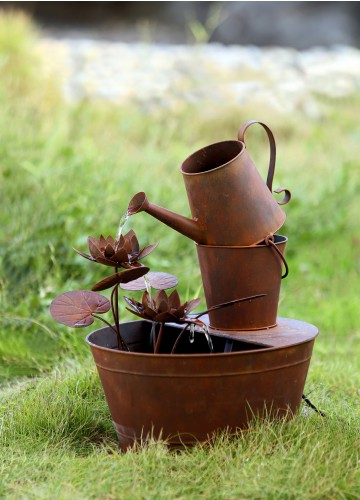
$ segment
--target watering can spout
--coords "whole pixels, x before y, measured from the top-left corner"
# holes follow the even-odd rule
[[[146,194],[143,192],[139,192],[130,201],[127,212],[129,216],[144,211],[156,218],[158,220],[182,234],[198,243],[205,243],[206,238],[205,235],[205,229],[200,225],[198,221],[194,219],[190,219],[152,203],[148,201]]]

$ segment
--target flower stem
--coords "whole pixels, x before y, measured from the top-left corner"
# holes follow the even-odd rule
[[[156,344],[156,322],[153,322],[152,333],[153,350],[155,354]]]
[[[164,329],[164,325],[166,325],[162,322],[161,324],[160,322],[160,328],[158,336],[156,342],[154,350],[155,355],[156,354],[159,352],[160,348],[161,341],[163,336]]]
[[[121,350],[129,351],[129,349],[127,345],[123,339],[120,333],[119,315],[118,302],[118,289],[119,283],[114,286],[114,287],[111,294],[111,307],[115,326],[118,345],[118,349]],[[115,269],[117,273],[117,266]]]
[[[118,284],[114,287],[115,297],[115,303],[116,319],[117,329],[120,335],[119,316],[119,309],[118,298],[119,300],[118,294],[118,290],[119,284]],[[118,266],[116,266],[115,269],[115,274],[119,273],[118,272]]]
[[[93,317],[100,320],[113,330],[115,333],[116,335],[117,333],[116,329],[110,324],[110,323],[100,316],[96,315],[97,314],[92,314]]]
[[[187,323],[183,329],[182,329],[175,342],[172,349],[171,354],[174,354],[179,342],[180,341],[182,336],[190,325],[190,323]]]
[[[257,295],[256,295],[240,298],[226,302],[213,306],[206,310],[196,314],[194,317],[197,319],[211,311],[236,304],[240,302],[249,301],[266,296],[268,294],[259,294]]]

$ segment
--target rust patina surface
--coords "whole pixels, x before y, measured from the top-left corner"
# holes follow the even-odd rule
[[[182,354],[171,354],[166,350],[181,327],[177,325],[165,325],[164,338],[169,337],[169,343],[164,342],[163,351],[158,354],[146,353],[149,332],[151,328],[151,322],[137,321],[122,324],[122,333],[131,352],[116,351],[116,336],[110,328],[104,328],[91,333],[87,338],[95,360],[121,447],[125,449],[148,435],[165,438],[173,447],[207,440],[216,431],[227,429],[233,433],[248,426],[253,417],[272,414],[277,418],[291,418],[300,405],[315,338],[318,332],[314,326],[297,320],[278,318],[277,326],[269,330],[231,333],[233,353],[218,353],[216,349],[223,349],[226,344],[223,336],[229,337],[228,332],[217,332],[213,337],[215,354],[196,354],[197,344],[189,344],[188,339],[184,339]]]

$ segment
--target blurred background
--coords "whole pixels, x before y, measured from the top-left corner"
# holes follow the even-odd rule
[[[219,484],[227,478],[229,497],[233,497],[237,477],[243,498],[358,498],[358,441],[360,365],[360,229],[360,25],[359,2],[0,2],[0,450],[7,459],[0,462],[0,498],[147,498],[154,485],[160,488],[153,498],[183,498],[192,486],[197,484],[201,495],[219,496]],[[236,138],[239,126],[248,119],[261,119],[273,130],[278,147],[274,187],[284,186],[292,191],[292,201],[284,208],[288,218],[280,233],[288,236],[287,256],[290,272],[282,284],[279,315],[313,323],[319,327],[305,392],[330,417],[324,420],[305,407],[290,426],[267,426],[234,443],[236,451],[215,452],[215,472],[207,473],[207,448],[190,463],[191,453],[169,455],[155,450],[156,466],[145,451],[121,457],[116,453],[115,438],[104,397],[84,337],[91,329],[72,330],[55,322],[48,314],[51,300],[64,291],[89,288],[106,276],[106,270],[78,256],[71,247],[87,252],[87,236],[114,235],[131,197],[144,189],[151,201],[189,217],[190,212],[179,168],[182,161],[197,149],[214,142]],[[184,300],[203,295],[194,243],[141,212],[128,220],[125,230],[135,229],[142,246],[161,241],[157,249],[144,261],[154,271],[167,271],[179,277],[179,292]],[[266,178],[270,150],[264,131],[254,126],[247,131],[246,145],[262,176]],[[131,317],[121,304],[120,315],[125,321]],[[185,485],[181,493],[176,489],[178,479]],[[214,490],[205,489],[211,479]],[[252,448],[245,441],[254,437]]]
[[[84,37],[131,42],[140,42],[145,34],[150,35],[153,42],[174,44],[198,41],[227,44],[252,44],[262,46],[274,45],[305,49],[317,45],[347,44],[359,47],[360,39],[360,2],[211,2],[207,1],[167,2],[66,2],[66,6],[60,2],[0,2],[1,7],[5,9],[17,8],[27,12],[36,20],[45,32],[58,37]]]
[[[2,307],[0,337],[0,376],[4,381],[20,376],[45,372],[65,357],[87,356],[82,333],[54,324],[47,310],[52,299],[62,292],[77,288],[88,289],[103,277],[101,266],[93,266],[72,251],[73,246],[85,252],[88,235],[115,234],[120,219],[134,193],[145,189],[151,201],[188,216],[189,209],[178,166],[192,151],[212,142],[234,138],[241,123],[252,118],[264,120],[273,130],[277,141],[278,155],[274,187],[285,185],[294,195],[286,209],[287,221],[281,232],[289,237],[287,252],[291,273],[283,284],[279,314],[316,323],[323,334],[317,344],[312,373],[315,378],[331,371],[325,361],[330,351],[338,363],[340,355],[347,355],[347,363],[356,363],[355,346],[360,337],[358,308],[360,235],[359,230],[360,84],[359,3],[339,2],[0,2],[0,159],[1,193],[0,298]],[[179,276],[179,290],[186,299],[203,293],[194,244],[143,213],[130,218],[127,229],[134,228],[143,246],[160,240],[159,248],[146,260],[152,270],[167,271]],[[269,153],[265,133],[255,127],[247,132],[247,149],[265,177]],[[122,307],[123,319],[129,317]]]

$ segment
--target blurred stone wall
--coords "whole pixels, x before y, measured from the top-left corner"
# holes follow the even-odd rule
[[[302,50],[318,45],[325,46],[340,44],[360,47],[360,2],[193,2],[0,2],[0,8],[22,9],[32,14],[44,29],[53,36],[75,36],[97,38],[130,42],[139,41],[147,37],[148,41],[170,43],[184,43],[192,41],[206,41],[233,44],[267,46],[287,46]]]

